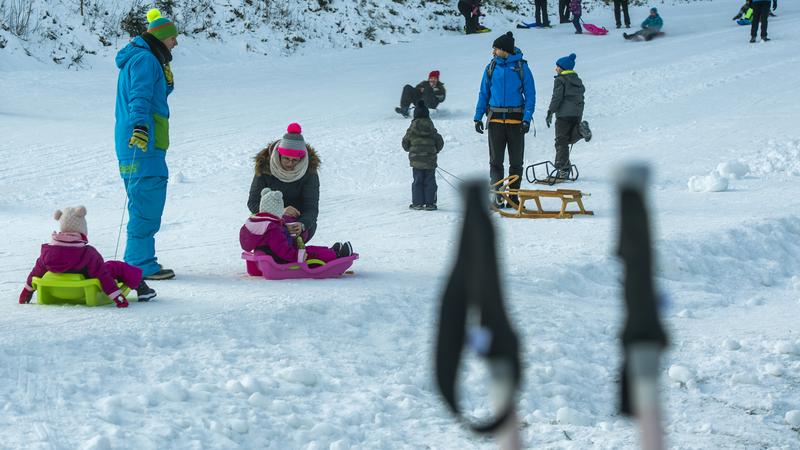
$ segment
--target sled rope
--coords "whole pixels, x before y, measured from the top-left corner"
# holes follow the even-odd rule
[[[136,150],[134,149],[133,153],[133,157],[131,163],[127,181],[125,185],[125,197],[122,210],[122,213],[118,230],[118,234],[115,247],[114,258],[112,259],[116,260],[117,258],[121,236],[122,229],[127,208],[128,198],[128,189],[130,188],[130,184],[136,157]]]
[[[455,190],[458,191],[458,188],[453,184],[445,177],[443,176],[442,172],[447,173],[447,172],[442,170],[442,169],[437,168],[438,171],[440,171],[440,173],[442,180],[446,182],[449,185]]]

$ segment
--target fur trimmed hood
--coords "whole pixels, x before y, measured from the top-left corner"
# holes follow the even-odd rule
[[[272,152],[277,146],[280,140],[275,140],[269,144],[255,156],[255,176],[267,175],[271,175],[270,164],[270,157]],[[313,147],[306,143],[307,155],[309,161],[308,172],[313,173],[317,172],[321,164],[321,160]]]

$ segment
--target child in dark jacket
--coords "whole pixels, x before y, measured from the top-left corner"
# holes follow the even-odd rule
[[[416,210],[437,210],[437,187],[435,175],[437,164],[437,155],[442,149],[444,144],[442,136],[438,133],[433,123],[429,117],[429,112],[424,102],[419,101],[414,110],[414,117],[402,141],[402,148],[409,153],[409,160],[413,173],[412,194],[412,202],[409,208]]]
[[[555,143],[556,153],[555,166],[558,171],[557,178],[566,179],[570,177],[571,163],[569,157],[570,146],[583,138],[588,142],[591,138],[591,133],[588,122],[582,120],[584,108],[584,96],[585,88],[578,74],[574,71],[576,55],[571,54],[557,60],[555,70],[557,74],[554,81],[553,93],[546,119],[546,125],[550,128],[552,121],[552,116],[556,115]]]
[[[104,292],[113,300],[118,308],[125,308],[129,304],[115,280],[121,281],[127,286],[136,287],[138,302],[148,301],[156,296],[156,292],[143,281],[141,269],[121,261],[105,261],[98,251],[88,243],[88,227],[85,219],[86,209],[83,205],[74,208],[70,207],[55,212],[54,217],[60,223],[60,232],[53,232],[51,243],[42,245],[40,255],[26,280],[26,284],[19,297],[19,304],[29,303],[35,290],[32,286],[32,277],[42,277],[46,272],[63,273],[80,273],[88,277],[98,279]]]
[[[279,191],[274,191],[268,188],[264,188],[261,193],[259,212],[249,218],[240,230],[240,244],[243,250],[251,252],[259,250],[271,256],[279,263],[303,262],[307,259],[317,259],[327,263],[337,258],[349,256],[354,254],[350,242],[336,243],[331,248],[318,246],[307,246],[301,247],[296,236],[290,234],[281,216],[284,210],[283,194]]]

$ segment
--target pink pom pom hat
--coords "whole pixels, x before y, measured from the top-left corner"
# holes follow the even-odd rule
[[[303,137],[301,133],[302,131],[301,126],[297,123],[291,123],[287,128],[287,132],[280,141],[277,148],[279,154],[283,156],[295,158],[302,158],[306,156],[306,145]]]

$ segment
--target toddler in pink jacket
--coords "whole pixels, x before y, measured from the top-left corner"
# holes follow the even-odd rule
[[[130,287],[136,286],[138,301],[148,301],[156,296],[156,292],[143,281],[141,269],[120,261],[105,261],[98,251],[88,243],[87,233],[86,208],[82,206],[55,211],[54,218],[60,222],[60,232],[53,232],[51,242],[42,245],[40,255],[27,278],[25,286],[20,294],[19,304],[29,303],[33,297],[32,277],[42,277],[46,272],[65,273],[80,273],[89,278],[98,278],[103,290],[115,303],[118,308],[128,307],[128,302],[117,285],[117,279]]]
[[[270,255],[279,263],[302,262],[308,259],[317,259],[325,262],[329,262],[339,257],[350,256],[353,252],[350,242],[336,243],[330,248],[318,246],[307,246],[303,249],[299,249],[295,236],[291,235],[286,227],[282,217],[284,209],[283,196],[280,191],[274,191],[265,187],[261,192],[259,208],[259,213],[249,217],[240,230],[240,243],[243,250],[251,252],[258,250]]]

